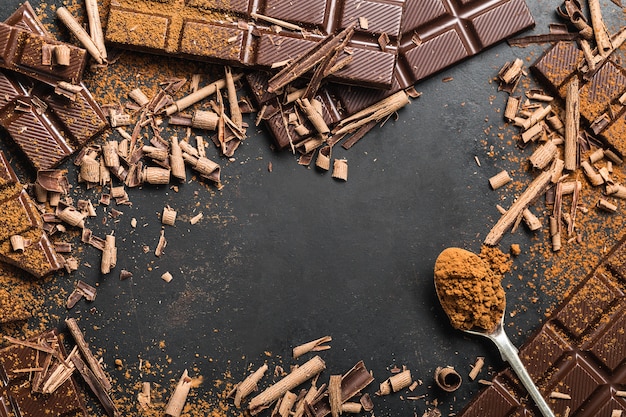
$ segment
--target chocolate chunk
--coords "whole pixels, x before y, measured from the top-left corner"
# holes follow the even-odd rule
[[[4,154],[0,151],[0,261],[9,263],[37,277],[41,277],[61,268],[63,264],[43,230],[43,223],[39,212],[23,187],[18,181]],[[19,235],[33,243],[21,251],[14,251],[11,245],[10,238],[15,235]]]
[[[535,62],[531,68],[537,76],[540,81],[564,99],[566,92],[566,85],[572,77],[580,77],[580,115],[582,120],[611,147],[622,155],[626,155],[626,108],[620,99],[626,91],[626,70],[613,61],[607,60],[588,74],[584,74],[579,71],[580,66],[584,63],[583,53],[574,42],[559,42],[547,51]]]
[[[204,0],[181,2],[174,0],[156,0],[139,3],[131,0],[119,0],[111,5],[105,40],[119,47],[232,65],[267,69],[280,62],[297,58],[316,43],[344,29],[355,22],[360,22],[349,44],[349,52],[343,53],[343,58],[350,57],[351,63],[331,77],[340,82],[388,89],[392,85],[403,14],[403,2],[388,0],[366,0],[361,2],[314,0],[307,2],[306,7],[297,7],[293,3],[280,0],[221,2],[211,2]],[[389,41],[382,50],[378,40],[384,33]]]
[[[555,415],[564,416],[566,408],[570,409],[569,415],[584,417],[611,415],[611,410],[626,410],[626,398],[617,393],[624,390],[624,372],[626,364],[626,335],[624,331],[626,324],[626,238],[622,238],[597,267],[586,276],[551,315],[545,323],[520,350],[520,357],[546,399],[553,391],[568,394],[572,399],[551,398],[547,400]],[[506,369],[494,377],[491,385],[474,398],[458,417],[480,416],[501,417],[515,415],[540,415],[533,405],[523,400],[528,395],[510,369]]]
[[[41,394],[32,391],[34,381],[33,372],[16,372],[21,370],[41,368],[49,354],[35,349],[29,345],[41,346],[45,349],[52,351],[61,358],[66,357],[61,341],[55,331],[50,330],[25,342],[30,346],[16,342],[0,351],[0,415],[7,416],[37,417],[46,415],[63,416],[86,416],[87,412],[82,400],[79,395],[78,387],[72,378],[68,379],[51,394]]]
[[[80,83],[81,88],[73,101],[54,92],[54,87],[57,81],[67,79],[66,70],[60,69],[60,73],[56,72],[58,66],[53,66],[52,73],[43,72],[35,74],[33,79],[8,71],[0,70],[0,125],[5,128],[33,166],[37,169],[48,169],[56,166],[103,130],[107,126],[106,117],[85,86]],[[28,3],[24,3],[17,11],[10,16],[2,27],[20,27],[20,33],[30,31],[38,39],[43,39],[47,42],[59,44],[45,30],[37,18],[32,8]],[[79,68],[75,67],[73,77],[77,77],[84,66],[84,62]],[[33,77],[30,71],[20,71]],[[46,82],[36,81],[43,78]]]
[[[451,1],[431,0],[406,2],[403,16],[401,42],[398,53],[399,59],[396,71],[396,77],[401,88],[407,88],[414,83],[479,52],[517,33],[534,26],[534,20],[523,0],[478,1],[456,0]]]
[[[18,72],[33,78],[53,85],[60,81],[65,81],[71,83],[77,83],[81,80],[86,61],[86,50],[52,39],[52,38],[4,23],[0,23],[0,67]],[[44,45],[63,45],[69,49],[70,55],[69,65],[44,64],[42,59]]]

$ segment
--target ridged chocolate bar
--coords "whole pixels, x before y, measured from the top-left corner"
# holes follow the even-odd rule
[[[76,416],[88,416],[82,400],[79,395],[77,386],[71,377],[51,394],[40,394],[32,391],[32,372],[15,372],[20,370],[41,368],[48,354],[30,347],[15,343],[5,348],[0,351],[0,416],[5,417],[15,416],[28,417],[57,416],[71,417]],[[56,346],[55,350],[63,358],[62,343],[55,331],[50,331],[26,341],[35,344],[44,343],[48,349],[52,346]]]
[[[535,62],[531,68],[541,82],[564,99],[566,95],[567,85],[573,77],[579,77],[580,116],[587,123],[594,133],[598,135],[623,156],[626,155],[626,106],[619,101],[620,97],[626,93],[626,70],[612,60],[608,60],[585,77],[578,69],[584,62],[583,53],[575,42],[559,42],[547,51]]]
[[[359,22],[348,46],[349,50],[340,59],[349,57],[352,62],[331,77],[339,82],[388,89],[392,84],[404,4],[402,0],[387,0],[341,1],[313,0],[301,3],[281,0],[248,1],[244,0],[221,2],[202,0],[179,1],[175,0],[114,0],[111,4],[106,32],[106,40],[118,47],[225,64],[267,69],[280,62],[296,58],[322,40],[341,31],[354,22]],[[286,22],[297,27],[276,30],[272,23],[256,15],[264,16]]]
[[[626,411],[626,399],[623,395],[626,384],[626,236],[616,245],[594,270],[589,273],[554,312],[537,333],[532,336],[520,350],[520,357],[556,416],[564,416],[567,408],[571,417],[588,417],[611,416],[613,410]],[[480,393],[464,410],[458,417],[488,416],[493,417],[518,416],[540,416],[539,412],[525,398],[527,394],[511,370],[506,368],[493,379],[493,384]],[[548,398],[553,391],[569,395],[572,399]]]
[[[52,85],[57,78],[46,75],[48,83],[37,81],[10,71],[0,70],[0,124],[10,135],[36,169],[48,169],[54,167],[102,131],[107,125],[106,117],[85,86],[81,83],[82,89],[73,100],[55,93]],[[19,28],[23,32],[31,32],[47,42],[55,42],[45,30],[37,18],[31,6],[26,2],[6,21],[5,26],[10,23],[11,27]]]
[[[0,151],[0,261],[12,264],[36,277],[41,277],[62,268],[62,262],[42,228],[43,223],[40,214],[33,202],[17,179],[4,154]],[[15,235],[22,236],[25,240],[30,242],[23,251],[15,251],[11,245],[10,238]]]

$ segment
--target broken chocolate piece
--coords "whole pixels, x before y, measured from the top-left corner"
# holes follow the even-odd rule
[[[9,263],[37,277],[41,277],[61,268],[63,263],[43,230],[43,221],[34,203],[18,181],[4,154],[0,151],[0,261]],[[24,239],[32,243],[19,252],[13,250],[10,239],[14,235],[20,235]]]
[[[61,342],[54,331],[48,331],[23,343],[20,341],[0,350],[0,373],[3,382],[0,386],[0,414],[7,416],[13,416],[34,417],[46,415],[67,416],[88,416],[74,379],[69,378],[50,394],[41,394],[33,391],[38,378],[35,374],[41,374],[41,371],[26,372],[15,372],[15,370],[28,369],[40,369],[53,354],[60,358],[65,358]],[[54,345],[49,354],[42,350],[34,349],[31,345],[35,347],[49,348]]]
[[[542,55],[531,68],[541,82],[565,100],[567,85],[573,77],[578,77],[580,81],[579,92],[579,106],[580,116],[606,144],[623,155],[626,154],[626,107],[618,100],[626,91],[626,73],[625,69],[609,59],[596,69],[586,80],[579,71],[579,67],[584,61],[584,53],[574,42],[559,42]]]
[[[58,81],[77,82],[81,77],[64,77],[42,72],[34,79],[45,79],[43,83],[8,71],[0,70],[0,93],[5,99],[0,106],[0,123],[8,132],[36,169],[48,169],[57,166],[60,162],[102,131],[106,126],[106,117],[85,86],[81,84],[73,100],[58,95],[54,91]],[[30,31],[33,35],[52,43],[57,43],[41,24],[28,3],[24,3],[15,13],[8,18],[3,28],[20,28],[20,33]],[[32,54],[36,52],[29,49],[23,52]],[[28,75],[32,74],[22,71]]]

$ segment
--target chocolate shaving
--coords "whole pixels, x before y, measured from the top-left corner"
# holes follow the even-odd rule
[[[304,53],[297,59],[291,63],[269,80],[267,91],[271,93],[278,91],[289,83],[301,76],[311,69],[329,55],[333,53],[338,45],[344,43],[346,39],[350,39],[354,31],[356,21],[349,25],[341,32],[335,35],[329,36]]]
[[[546,43],[550,43],[562,41],[574,41],[579,39],[580,35],[577,33],[549,33],[547,34],[533,35],[508,39],[507,42],[509,46],[520,47],[525,47],[532,44]]]
[[[117,417],[121,415],[115,404],[108,393],[108,390],[103,386],[101,382],[92,371],[79,356],[74,356],[70,358],[74,365],[99,401],[105,410],[105,411],[109,417]]]

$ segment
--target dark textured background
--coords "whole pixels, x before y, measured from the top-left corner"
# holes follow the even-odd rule
[[[289,152],[275,153],[263,128],[249,127],[249,139],[237,150],[234,161],[221,160],[225,188],[220,191],[194,180],[182,185],[177,193],[164,186],[129,190],[132,207],[116,207],[124,212],[118,224],[99,225],[103,212],[87,223],[100,237],[114,229],[118,239],[118,267],[107,278],[99,275],[100,252],[84,245],[79,256],[84,264],[73,276],[60,275],[50,286],[50,291],[70,290],[76,278],[98,286],[97,300],[91,304],[81,301],[70,313],[56,306],[51,293],[50,311],[57,314],[60,324],[66,315],[78,318],[91,346],[101,352],[106,366],[124,396],[135,381],[150,380],[167,387],[186,367],[204,378],[206,384],[195,391],[197,396],[209,400],[216,392],[211,383],[230,371],[234,383],[265,361],[289,367],[291,347],[324,335],[333,335],[332,349],[321,354],[329,367],[322,379],[346,371],[362,358],[377,380],[366,392],[374,393],[378,383],[389,376],[389,367],[406,365],[423,384],[410,395],[427,395],[423,400],[407,401],[397,395],[375,399],[375,416],[420,416],[435,398],[443,412],[459,412],[481,386],[466,377],[476,356],[484,356],[492,372],[505,366],[489,342],[452,330],[436,299],[432,280],[434,260],[443,248],[456,245],[479,252],[482,240],[499,216],[494,204],[510,205],[514,191],[492,192],[486,180],[503,168],[518,170],[517,180],[525,181],[517,162],[488,155],[492,144],[497,154],[523,154],[495,136],[501,126],[506,94],[499,92],[493,78],[505,62],[521,56],[528,66],[549,45],[536,45],[522,50],[502,44],[416,85],[422,96],[399,113],[399,118],[375,129],[349,151],[338,148],[333,156],[348,158],[350,173],[348,183],[335,182],[328,174],[299,166]],[[538,286],[542,284],[541,260],[528,261],[527,252],[515,260],[515,271],[506,277],[508,303],[507,328],[513,342],[519,346],[542,321],[544,312],[557,301],[539,292],[533,292],[519,274]],[[437,366],[453,365],[465,378],[459,391],[447,395],[433,386],[432,375]],[[528,2],[538,25],[526,34],[548,33],[548,23],[558,21],[554,13],[559,1],[538,0]],[[161,259],[153,255],[161,225],[158,215],[166,203],[179,211],[179,222],[165,231],[168,244]],[[520,243],[524,249],[547,237],[541,232],[535,238],[522,229],[515,236],[507,235],[500,247],[506,251],[510,243]],[[74,186],[73,197],[97,199],[100,194],[76,184],[72,165],[66,162]],[[12,147],[4,146],[27,183],[35,178]],[[137,370],[140,358],[160,366],[158,373],[141,379]],[[603,9],[613,12],[608,18],[614,32],[623,13],[615,5],[603,0]],[[5,19],[21,2],[4,0],[0,18]],[[116,277],[121,267],[133,271],[133,278],[122,282]],[[186,221],[200,209],[206,217],[194,227]],[[175,279],[167,284],[159,278],[164,271],[170,271]],[[119,372],[112,364],[115,358],[123,359],[126,368]],[[134,216],[140,225],[134,231],[129,224]],[[150,246],[150,253],[142,252],[142,245]],[[529,303],[530,296],[538,296],[537,303]],[[176,61],[164,60],[164,65],[176,65]],[[129,369],[130,380],[122,375]],[[217,159],[215,148],[209,154]]]

